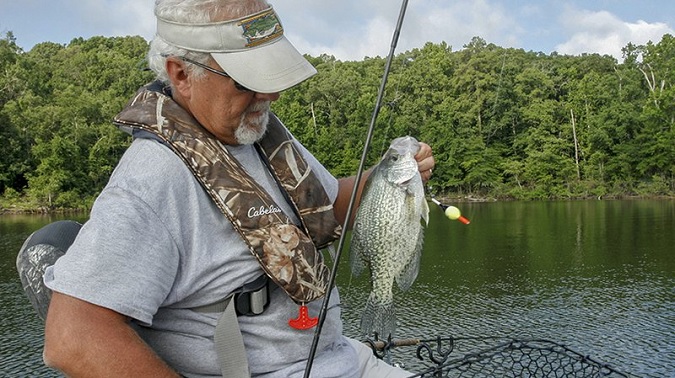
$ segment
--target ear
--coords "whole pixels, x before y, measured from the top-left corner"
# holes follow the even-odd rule
[[[166,61],[166,70],[172,85],[173,90],[179,94],[183,98],[189,98],[190,96],[191,82],[185,63],[178,59],[169,57]]]

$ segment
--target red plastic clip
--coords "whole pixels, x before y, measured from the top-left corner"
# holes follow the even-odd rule
[[[299,314],[298,318],[294,319],[290,319],[288,323],[293,328],[300,330],[304,330],[312,328],[318,324],[318,317],[313,318],[309,317],[307,305],[301,305],[299,310]]]

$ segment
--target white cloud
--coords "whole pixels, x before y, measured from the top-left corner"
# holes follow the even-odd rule
[[[417,1],[418,6],[413,8],[410,19],[410,25],[406,26],[406,31],[410,37],[407,38],[407,48],[418,47],[429,41],[436,43],[445,41],[456,50],[460,49],[474,37],[478,36],[491,43],[510,46],[517,44],[520,35],[523,31],[508,10],[495,1],[478,0],[470,2],[457,1],[449,2],[441,1],[425,2]]]
[[[570,31],[571,37],[565,42],[556,46],[557,51],[564,54],[577,55],[583,53],[595,53],[611,55],[620,60],[622,56],[621,49],[631,42],[637,45],[646,44],[649,40],[657,44],[665,33],[673,34],[673,29],[663,23],[650,23],[640,20],[633,23],[622,20],[610,12],[604,11],[593,12],[584,10],[568,9],[561,18],[562,24],[566,30]]]
[[[129,34],[129,30],[133,30],[132,34],[140,35],[149,40],[154,37],[156,21],[153,10],[153,2],[149,1],[127,0],[116,2],[117,12],[121,16],[117,19],[121,21],[119,25],[114,25],[113,32],[117,35],[125,35]]]
[[[388,54],[401,5],[400,1],[364,0],[343,0],[337,9],[322,10],[313,2],[289,0],[289,3],[279,3],[278,9],[290,39],[300,51],[315,56],[325,53],[342,60],[359,60],[366,56],[384,56]],[[519,37],[524,31],[506,9],[493,0],[461,1],[433,0],[411,0],[408,5],[397,48],[397,53],[423,46],[427,42],[437,43],[445,41],[456,50],[460,49],[475,36],[479,36],[492,43],[511,46],[519,43]],[[315,16],[306,18],[307,13]]]
[[[323,54],[332,55],[341,60],[357,60],[367,56],[383,55],[387,53],[397,15],[396,2],[385,2],[373,0],[351,0],[337,1],[318,0],[310,2],[303,0],[288,0],[283,2],[279,1],[275,2],[275,7],[280,16],[288,37],[301,52],[316,56]]]
[[[375,17],[341,34],[332,34],[319,38],[314,34],[303,34],[292,28],[286,28],[287,36],[299,51],[315,56],[323,54],[331,55],[341,60],[359,60],[366,56],[374,57],[378,55],[382,56],[387,54],[394,26],[389,21],[379,17]],[[309,37],[315,42],[309,42]]]
[[[114,0],[67,0],[71,4],[70,8],[75,10],[79,13],[78,22],[85,24],[92,30],[98,30],[103,36],[113,36],[140,35],[149,40],[154,34],[155,24],[155,20],[153,12],[154,2],[150,1],[126,0],[112,1]]]
[[[635,23],[628,23],[627,26],[631,32],[631,41],[637,44],[645,44],[649,41],[655,43],[659,43],[664,34],[675,34],[675,31],[665,23],[648,23],[642,20],[639,20]]]
[[[665,33],[675,34],[672,8],[664,5],[659,13],[640,2],[597,2],[591,4],[582,0],[544,1],[530,0],[410,0],[397,47],[397,53],[423,46],[427,42],[446,42],[457,52],[475,36],[502,47],[520,47],[529,50],[570,54],[591,53],[609,54],[621,58],[621,49],[629,42],[643,44],[650,40],[657,44]],[[400,9],[402,0],[271,0],[280,15],[288,37],[300,51],[311,55],[330,54],[342,60],[359,60],[366,56],[384,56],[389,52],[391,40]],[[0,0],[0,31],[13,31],[20,45],[29,50],[35,43],[46,41],[65,43],[76,37],[140,35],[149,40],[154,34],[153,0],[59,0],[55,1],[27,0],[14,1]],[[579,10],[585,7],[595,10]]]

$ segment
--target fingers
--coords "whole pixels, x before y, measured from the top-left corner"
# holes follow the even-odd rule
[[[425,143],[420,142],[420,149],[415,156],[416,161],[417,160],[420,173],[421,172],[432,170],[435,166],[435,161],[433,156],[431,147]]]
[[[423,183],[426,183],[431,178],[432,174],[432,169],[427,169],[429,170],[421,171],[420,173]]]
[[[420,172],[422,179],[425,183],[431,178],[433,169],[435,166],[435,159],[434,159],[431,147],[427,144],[423,142],[420,142],[420,149],[415,157],[418,163],[418,168]]]

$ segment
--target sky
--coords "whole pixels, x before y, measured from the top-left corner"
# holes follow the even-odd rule
[[[529,51],[574,55],[593,53],[612,55],[621,61],[621,49],[629,43],[641,45],[651,41],[658,44],[664,34],[675,35],[675,0],[409,0],[396,51],[398,53],[421,47],[427,42],[445,42],[456,52],[477,36],[498,46],[520,48]],[[300,52],[315,56],[327,54],[342,60],[360,60],[365,57],[386,56],[389,52],[402,1],[395,0],[271,0],[282,22],[286,35]],[[153,0],[0,0],[0,35],[4,38],[8,31],[13,33],[19,46],[27,52],[37,43],[50,41],[65,45],[76,37],[139,35],[150,41],[154,34]]]

